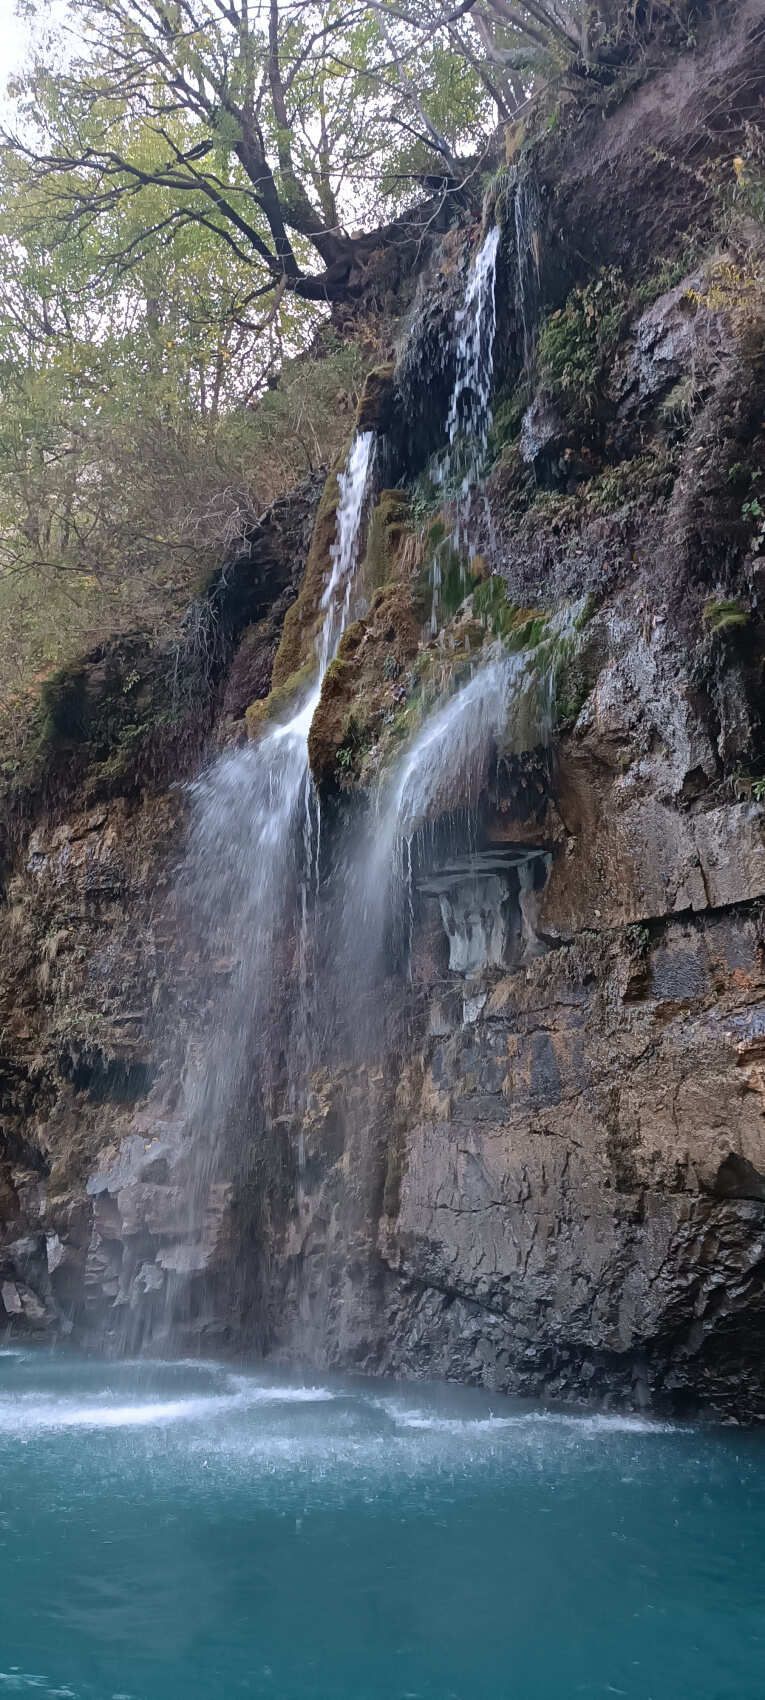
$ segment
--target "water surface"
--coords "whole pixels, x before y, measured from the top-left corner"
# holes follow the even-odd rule
[[[204,1363],[104,1365],[35,1351],[0,1355],[0,1697],[17,1693],[80,1700],[227,1700],[238,1695],[279,1700],[561,1700],[620,1695],[633,1700],[761,1700],[765,1690],[765,1445],[756,1433],[658,1425],[632,1418],[546,1414],[462,1390],[327,1380],[313,1386]]]

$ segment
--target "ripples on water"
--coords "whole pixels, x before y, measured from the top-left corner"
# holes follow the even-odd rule
[[[314,1386],[203,1362],[105,1364],[39,1352],[0,1353],[0,1691],[74,1700],[223,1700],[240,1695],[286,1700],[577,1700],[581,1696],[627,1695],[632,1700],[761,1700],[765,1690],[765,1446],[758,1435],[679,1427],[630,1416],[557,1414],[460,1389],[327,1380]]]

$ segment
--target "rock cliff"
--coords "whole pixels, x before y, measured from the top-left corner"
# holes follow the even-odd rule
[[[279,719],[309,655],[338,496],[334,473],[275,509],[193,616],[197,635],[214,597],[216,644],[193,642],[179,655],[99,654],[49,690],[34,774],[8,805],[0,960],[0,1293],[9,1330],[78,1331],[117,1345],[149,1338],[218,1340],[376,1373],[443,1375],[525,1393],[765,1415],[765,746],[763,742],[765,531],[765,34],[757,6],[741,5],[705,24],[696,43],[674,43],[657,70],[642,62],[572,106],[569,123],[527,140],[490,182],[483,220],[500,224],[493,421],[470,561],[453,560],[453,493],[429,476],[454,377],[453,312],[481,218],[464,215],[431,247],[417,293],[362,401],[361,424],[385,428],[389,490],[378,490],[366,537],[366,603],[327,674],[310,744],[329,857],[438,694],[495,641],[545,658],[555,678],[550,737],[496,752],[473,811],[471,849],[436,832],[413,872],[407,953],[389,949],[383,984],[342,1023],[331,974],[319,1016],[324,1051],[297,1106],[280,1056],[268,1116],[246,1093],[235,1109],[236,1134],[192,1221],[183,1128],[183,1075],[244,939],[210,962],[175,872],[182,853],[186,779],[210,749]],[[427,623],[433,559],[442,585],[441,630],[432,637]],[[292,944],[286,940],[276,1009],[294,993]],[[570,612],[549,662],[551,619]]]

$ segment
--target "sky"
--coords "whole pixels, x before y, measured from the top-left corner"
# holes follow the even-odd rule
[[[28,32],[16,15],[15,0],[0,0],[0,81],[4,87],[8,77],[19,70],[23,61],[26,40]]]
[[[16,0],[0,0],[0,111],[7,108],[6,87],[8,79],[22,69],[32,37],[29,25],[17,16]],[[37,10],[40,27],[60,21],[65,13],[65,0],[38,0]]]

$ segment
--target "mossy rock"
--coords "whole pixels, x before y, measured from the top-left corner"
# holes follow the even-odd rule
[[[303,577],[297,599],[288,610],[274,661],[272,681],[274,687],[283,685],[311,659],[321,622],[321,599],[331,568],[331,551],[335,540],[340,492],[336,468],[328,476],[320,499]]]
[[[548,615],[542,611],[519,607],[509,600],[505,581],[498,575],[492,575],[477,585],[473,593],[472,602],[474,615],[494,637],[499,637],[507,649],[514,652],[534,648],[541,643],[547,633]]]
[[[489,435],[488,447],[490,460],[495,461],[507,450],[518,443],[524,414],[529,403],[528,385],[522,384],[495,404]]]
[[[720,598],[711,598],[705,603],[702,614],[702,622],[707,632],[717,634],[725,633],[730,634],[742,630],[751,624],[751,612],[734,599]]]
[[[387,718],[393,716],[407,692],[405,683],[420,646],[422,625],[410,584],[398,582],[381,587],[373,598],[368,614],[348,627],[340,643],[337,656],[328,668],[309,734],[309,759],[313,775],[320,788],[348,786],[362,779],[365,761],[374,749]]]
[[[267,726],[285,723],[296,713],[301,699],[307,696],[316,675],[316,662],[312,659],[296,670],[281,684],[273,688],[267,696],[252,703],[245,712],[245,722],[249,738],[256,740]]]
[[[401,573],[401,552],[404,541],[411,532],[409,501],[401,490],[382,490],[370,515],[365,555],[362,567],[363,583],[370,594]]]
[[[358,743],[370,705],[365,692],[357,687],[357,671],[351,660],[338,655],[330,665],[323,681],[321,696],[309,733],[308,747],[311,770],[317,783],[323,785],[338,779],[338,756],[352,730]],[[363,622],[359,622],[346,635],[358,647],[362,644]]]

